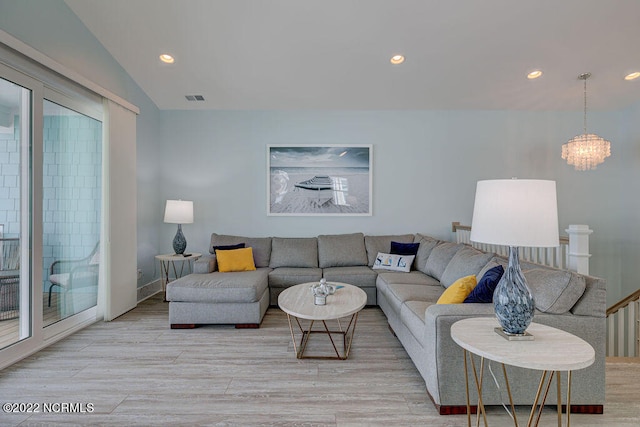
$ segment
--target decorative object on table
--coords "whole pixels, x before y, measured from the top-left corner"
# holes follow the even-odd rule
[[[596,169],[597,165],[603,163],[606,157],[610,157],[610,142],[595,134],[587,134],[587,94],[586,81],[591,75],[589,72],[578,75],[578,79],[584,81],[584,133],[573,138],[562,146],[562,159],[565,159],[569,165],[573,165],[576,170],[584,171],[585,170]]]
[[[269,145],[267,149],[268,159],[268,183],[267,214],[280,216],[327,215],[338,216],[342,215],[361,216],[370,216],[372,203],[372,145],[302,145]]]
[[[315,284],[311,287],[311,291],[314,296],[314,305],[326,305],[326,297],[335,293],[336,287],[332,285],[326,283],[326,279],[322,278],[319,283]]]
[[[193,201],[171,200],[167,200],[166,203],[164,218],[164,223],[169,223],[178,224],[178,229],[173,241],[173,249],[177,255],[183,254],[186,248],[187,244],[186,240],[182,231],[181,224],[189,224],[193,223]]]
[[[495,312],[501,327],[499,332],[510,339],[532,339],[525,331],[533,319],[535,307],[534,301],[521,270],[519,262],[518,247],[554,247],[559,245],[557,202],[555,181],[509,179],[478,181],[476,192],[470,240],[474,242],[509,246],[509,262],[508,267],[499,282],[493,296]]]

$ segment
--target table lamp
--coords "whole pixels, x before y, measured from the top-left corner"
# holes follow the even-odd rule
[[[504,337],[511,340],[534,338],[525,331],[534,317],[535,304],[519,264],[518,247],[555,247],[559,245],[557,202],[555,181],[507,179],[478,181],[476,191],[470,240],[474,242],[509,246],[509,260],[508,267],[498,284],[493,296],[493,300],[496,316],[501,326],[495,330]]]
[[[184,254],[187,244],[186,240],[182,232],[181,225],[184,224],[189,224],[193,223],[193,201],[171,200],[167,200],[166,203],[164,218],[164,222],[178,224],[178,229],[173,241],[173,248],[175,253],[179,255]]]

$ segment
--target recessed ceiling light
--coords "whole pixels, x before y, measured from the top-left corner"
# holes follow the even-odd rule
[[[405,57],[402,55],[398,55],[400,54],[392,56],[390,60],[391,64],[396,65],[402,64],[405,60]]]
[[[629,81],[634,80],[640,77],[640,72],[633,72],[625,76],[625,80]]]
[[[536,79],[542,76],[543,72],[540,70],[535,70],[528,73],[527,78],[530,79]]]
[[[174,57],[168,54],[161,54],[159,57],[162,62],[170,64],[174,63],[175,60]]]

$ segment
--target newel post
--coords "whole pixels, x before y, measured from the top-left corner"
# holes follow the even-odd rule
[[[568,261],[568,265],[569,269],[585,275],[589,275],[589,259],[591,255],[589,252],[589,235],[594,232],[587,225],[569,225],[569,228],[565,230],[569,236]]]

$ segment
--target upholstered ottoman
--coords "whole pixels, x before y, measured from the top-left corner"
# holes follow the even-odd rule
[[[183,328],[191,328],[201,324],[235,324],[237,328],[258,328],[269,305],[269,297],[268,280],[269,268],[259,268],[254,271],[248,271],[224,273],[218,271],[206,274],[190,274],[171,282],[167,286],[167,299],[169,303],[169,321],[172,329]]]

